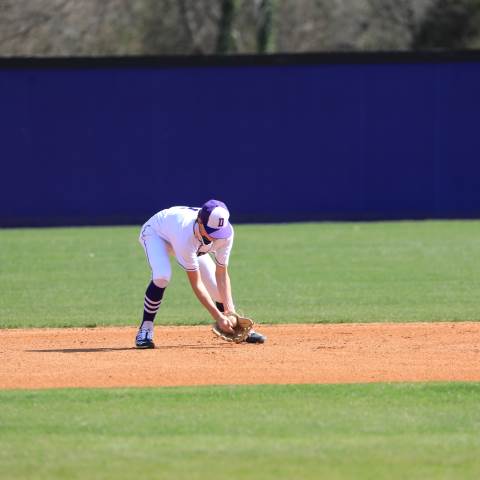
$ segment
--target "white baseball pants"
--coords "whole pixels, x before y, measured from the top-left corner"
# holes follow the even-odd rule
[[[140,235],[139,240],[145,252],[150,267],[152,272],[152,280],[162,280],[168,283],[172,275],[172,270],[169,255],[174,253],[171,247],[166,241],[159,237],[151,227],[146,227]],[[216,302],[222,302],[218,290],[215,275],[216,265],[208,253],[199,257],[198,258],[201,278],[212,300]]]

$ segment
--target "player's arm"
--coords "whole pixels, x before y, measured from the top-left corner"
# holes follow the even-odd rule
[[[235,308],[233,302],[230,279],[227,266],[217,264],[215,274],[218,291],[221,297],[225,312],[234,312]]]
[[[216,307],[206,289],[201,279],[200,272],[196,270],[194,271],[187,271],[187,275],[191,286],[196,296],[205,308],[206,308],[222,330],[228,333],[233,333],[231,322],[231,320],[220,312]]]

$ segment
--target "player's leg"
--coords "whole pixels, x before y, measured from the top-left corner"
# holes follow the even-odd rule
[[[152,272],[152,279],[146,290],[144,300],[143,318],[136,339],[136,346],[139,348],[154,348],[153,338],[154,324],[154,320],[162,301],[165,290],[171,278],[171,266],[166,242],[156,235],[151,228],[143,228],[139,240],[143,247]]]
[[[215,275],[215,264],[210,255],[204,255],[199,258],[199,263],[201,278],[210,296],[215,303],[219,311],[224,312],[224,306],[221,302],[221,298],[218,291]],[[267,338],[263,335],[252,330],[245,341],[248,343],[264,343]]]

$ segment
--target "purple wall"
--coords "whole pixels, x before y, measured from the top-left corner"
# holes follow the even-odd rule
[[[0,226],[74,224],[139,223],[158,210],[174,204],[199,205],[211,197],[222,198],[231,208],[233,221],[277,221],[339,219],[480,218],[480,59],[427,61],[405,60],[390,62],[344,60],[331,62],[320,56],[314,59],[277,62],[199,65],[165,65],[158,61],[126,62],[22,62],[0,62]]]

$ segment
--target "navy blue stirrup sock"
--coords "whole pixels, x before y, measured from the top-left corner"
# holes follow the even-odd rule
[[[145,295],[144,304],[143,318],[142,325],[144,321],[149,321],[153,322],[162,300],[165,288],[161,288],[155,285],[153,281],[151,281],[147,288]]]

